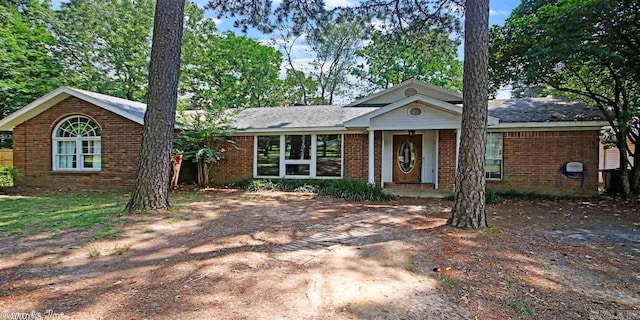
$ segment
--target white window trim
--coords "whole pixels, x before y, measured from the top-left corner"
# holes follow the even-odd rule
[[[485,180],[488,181],[502,181],[504,177],[504,159],[503,161],[504,155],[504,134],[501,132],[488,132],[487,135],[492,134],[499,134],[501,138],[500,150],[501,152],[501,158],[487,158],[485,152],[485,161],[488,160],[499,160],[500,162],[500,178],[487,178],[487,174],[485,170]]]
[[[340,136],[341,150],[341,169],[340,176],[333,176],[329,177],[325,176],[317,176],[317,133],[302,133],[300,134],[266,134],[254,135],[253,172],[253,177],[257,179],[343,179],[344,175],[344,134],[338,133],[334,135]],[[279,176],[266,176],[257,174],[258,166],[258,138],[266,136],[279,136],[280,142],[279,172]],[[311,135],[311,159],[286,159],[286,135]],[[286,164],[308,164],[310,167],[310,175],[286,175]],[[326,133],[321,133],[319,134],[323,135]]]
[[[56,134],[61,125],[71,118],[83,117],[93,121],[92,119],[81,115],[75,115],[64,118],[54,128],[52,134],[52,171],[59,172],[98,172],[102,170],[102,150],[101,137],[57,137]],[[62,141],[76,141],[76,158],[77,168],[59,168],[58,149],[58,142]],[[82,149],[82,141],[95,141],[100,142],[100,167],[96,168],[84,168],[84,159]],[[92,155],[96,155],[94,152]]]

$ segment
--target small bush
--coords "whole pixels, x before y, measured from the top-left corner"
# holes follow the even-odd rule
[[[13,187],[15,184],[16,179],[19,177],[19,173],[16,169],[12,167],[0,166],[0,188],[4,188]]]
[[[331,195],[337,198],[345,199],[351,201],[390,201],[393,197],[383,192],[381,187],[358,181],[350,180],[331,180],[331,182],[323,186],[319,190],[319,194],[324,195]]]
[[[270,179],[255,179],[241,182],[230,185],[233,187],[255,191],[273,191],[304,192],[317,193],[321,195],[329,195],[351,201],[390,201],[393,197],[383,192],[382,188],[364,182],[338,179],[334,180],[316,180]]]

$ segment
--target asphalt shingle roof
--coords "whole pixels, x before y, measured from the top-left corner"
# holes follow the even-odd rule
[[[589,107],[583,103],[554,98],[525,98],[523,99],[493,100],[489,100],[489,114],[499,119],[501,123],[518,122],[544,122],[567,121],[600,121],[605,119],[600,110]]]
[[[350,107],[330,105],[317,105],[315,106],[297,106],[277,107],[251,108],[241,111],[236,117],[236,121],[234,125],[237,129],[253,129],[286,128],[321,127],[343,127],[344,122],[378,109],[374,107]]]
[[[250,108],[242,110],[236,117],[235,128],[240,129],[309,128],[314,127],[343,127],[345,122],[378,109],[379,107],[369,106],[353,107],[330,105],[316,105],[314,106],[297,106]],[[556,98],[548,98],[534,98],[495,100],[489,100],[489,114],[499,119],[501,123],[528,122],[583,121],[600,121],[605,119],[598,109],[589,107],[583,103]],[[146,104],[84,90],[72,88],[75,90],[116,108],[142,118],[146,110]]]

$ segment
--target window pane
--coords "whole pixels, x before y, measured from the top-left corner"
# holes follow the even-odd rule
[[[92,154],[95,152],[94,149],[94,141],[82,141],[83,154]]]
[[[83,158],[84,168],[94,168],[94,156],[90,155],[84,155]]]
[[[58,144],[58,154],[63,155],[71,155],[75,154],[76,142],[74,141],[59,141]]]
[[[490,133],[487,135],[486,158],[489,159],[502,159],[502,133]]]
[[[257,176],[279,176],[280,152],[280,136],[258,136],[257,161]]]
[[[341,175],[342,158],[341,143],[341,135],[317,135],[317,143],[316,156],[317,162],[316,175],[324,177],[340,177]]]
[[[488,179],[502,179],[502,163],[503,151],[502,153],[503,145],[503,133],[487,133],[486,160],[486,172],[485,177]]]
[[[501,179],[502,177],[501,173],[502,161],[500,160],[488,160],[490,159],[486,160],[486,178],[489,179]]]
[[[308,164],[287,164],[286,167],[286,175],[299,176],[309,176],[310,174],[310,165]]]
[[[63,169],[71,169],[76,168],[76,163],[77,163],[75,155],[64,155],[62,156],[58,156],[58,168]]]
[[[285,158],[288,160],[307,160],[311,159],[311,135],[290,135],[286,137],[286,149]]]

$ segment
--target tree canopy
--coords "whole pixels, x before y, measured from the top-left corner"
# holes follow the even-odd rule
[[[618,142],[626,188],[625,194],[640,193],[640,170],[637,164],[627,173],[627,167],[632,165],[629,156],[638,156],[637,151],[633,154],[626,144],[627,139],[637,144],[640,136],[640,18],[640,3],[633,0],[612,1],[602,0],[540,0],[525,2],[515,9],[503,27],[494,27],[491,31],[491,77],[494,82],[494,88],[513,83],[519,86],[543,86],[548,93],[586,102],[590,105],[601,110],[610,124]]]
[[[48,26],[53,17],[52,13],[47,4],[36,0],[23,0],[19,1],[2,1],[0,7],[0,118],[27,104],[36,98],[47,93],[58,85],[61,66],[55,53],[51,48],[56,45],[56,40]]]
[[[358,77],[368,82],[374,90],[387,88],[412,78],[416,78],[435,85],[458,91],[462,90],[462,62],[457,59],[457,50],[460,44],[459,39],[452,39],[449,33],[439,28],[426,31],[419,31],[411,30],[401,33],[382,30],[374,31],[369,44],[356,53],[364,59],[364,63],[357,66],[354,72]]]

